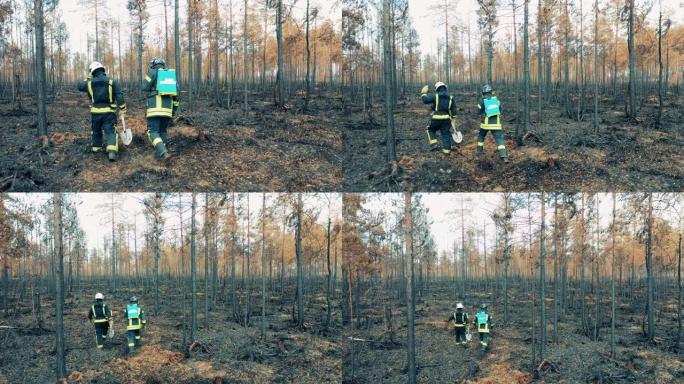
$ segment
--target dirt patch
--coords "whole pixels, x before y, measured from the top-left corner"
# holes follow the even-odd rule
[[[494,364],[489,366],[485,374],[486,376],[470,380],[465,380],[463,384],[526,384],[531,382],[533,378],[531,374],[522,372],[512,367],[508,364]]]
[[[354,107],[344,127],[343,189],[347,191],[402,191],[409,187],[422,191],[495,191],[512,190],[519,191],[538,190],[591,191],[612,190],[623,191],[646,190],[678,191],[684,189],[684,153],[679,149],[684,143],[680,122],[684,117],[684,111],[676,107],[683,102],[672,95],[672,104],[668,106],[662,127],[656,129],[652,118],[654,111],[647,104],[640,113],[646,117],[636,121],[623,118],[619,106],[613,105],[611,100],[604,100],[601,106],[599,130],[594,130],[590,116],[578,122],[561,116],[561,110],[556,104],[544,108],[545,119],[543,127],[532,121],[533,134],[520,146],[512,137],[517,118],[523,118],[514,110],[505,110],[504,125],[511,163],[505,164],[499,161],[494,140],[488,134],[485,145],[485,157],[477,157],[476,150],[478,120],[471,110],[460,108],[457,122],[464,135],[463,144],[453,146],[451,155],[446,156],[438,152],[429,152],[425,131],[428,120],[428,109],[416,99],[400,101],[395,114],[398,164],[388,165],[385,159],[386,144],[381,101],[375,104],[372,113],[374,123],[370,122],[360,109]],[[455,96],[460,105],[468,105],[475,95],[458,91]]]
[[[174,159],[169,165],[161,164],[153,157],[153,150],[147,138],[145,112],[140,106],[130,101],[126,122],[135,134],[131,146],[120,146],[120,159],[113,164],[108,161],[105,154],[90,154],[90,115],[82,95],[72,92],[64,92],[59,100],[48,103],[50,142],[46,149],[36,139],[35,115],[15,112],[6,104],[0,104],[0,141],[13,144],[0,147],[0,191],[161,191],[196,190],[219,191],[231,190],[250,191],[331,191],[340,189],[342,175],[341,166],[342,141],[338,122],[341,114],[329,97],[322,95],[310,104],[309,112],[305,115],[293,104],[286,110],[280,110],[271,103],[254,103],[251,112],[216,107],[203,100],[197,101],[191,111],[185,104],[176,124],[170,128],[168,148]],[[259,94],[253,94],[252,99],[268,99]],[[25,109],[35,108],[30,103]]]
[[[160,313],[155,315],[152,300],[153,294],[131,287],[124,287],[115,295],[108,295],[108,303],[114,311],[115,336],[100,350],[95,348],[93,327],[86,319],[90,295],[85,292],[67,296],[65,307],[66,363],[70,383],[97,383],[101,384],[130,383],[142,384],[159,383],[339,383],[342,372],[338,325],[333,324],[327,331],[324,326],[325,311],[318,311],[326,302],[321,294],[308,294],[305,306],[309,328],[299,331],[288,312],[294,297],[294,286],[288,286],[283,297],[276,295],[269,296],[267,314],[267,329],[265,338],[260,336],[260,294],[252,292],[253,306],[251,325],[247,328],[234,322],[231,316],[230,299],[222,297],[210,308],[208,326],[204,327],[203,311],[199,311],[197,341],[192,350],[189,338],[187,311],[189,307],[183,292],[176,288],[163,284],[160,288]],[[43,299],[44,330],[38,330],[28,302],[11,300],[11,311],[7,317],[0,317],[0,323],[16,328],[0,329],[0,383],[54,383],[54,316],[53,301]],[[148,318],[142,337],[142,348],[128,356],[124,322],[119,315],[125,306],[125,298],[133,294],[140,296]],[[325,292],[324,287],[312,287],[312,292]],[[94,284],[87,292],[96,291]],[[339,317],[336,309],[332,315]]]
[[[644,382],[679,383],[684,379],[684,361],[671,348],[675,335],[670,331],[676,328],[676,316],[667,313],[659,317],[657,334],[664,339],[656,343],[648,343],[641,334],[640,321],[645,292],[638,291],[630,301],[622,300],[616,323],[616,355],[611,357],[609,351],[609,324],[599,324],[599,339],[595,341],[578,331],[579,299],[573,302],[559,320],[558,343],[552,342],[552,300],[547,300],[547,340],[544,359],[540,359],[537,344],[536,363],[531,366],[530,300],[519,285],[511,288],[509,298],[514,305],[510,305],[508,325],[503,322],[503,291],[487,292],[470,290],[465,306],[471,316],[477,303],[487,302],[495,322],[495,333],[489,343],[490,349],[486,354],[481,354],[476,334],[466,348],[457,344],[452,330],[445,321],[453,309],[453,285],[439,283],[430,286],[429,295],[417,293],[415,329],[417,376],[419,383],[472,383],[487,384],[521,383],[640,383]],[[387,348],[389,335],[384,325],[383,305],[378,296],[367,295],[359,308],[361,322],[345,330],[343,383],[397,383],[406,381],[406,320],[405,309],[396,297],[392,301],[394,348]],[[670,308],[671,302],[658,302],[658,308]],[[594,296],[589,294],[586,305],[592,309]]]

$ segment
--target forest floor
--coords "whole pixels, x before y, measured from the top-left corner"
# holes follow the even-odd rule
[[[36,138],[35,104],[24,101],[24,112],[15,110],[10,104],[0,103],[0,161],[0,191],[160,191],[197,190],[222,191],[230,190],[249,191],[331,191],[340,189],[342,173],[341,168],[342,141],[337,120],[341,113],[330,106],[338,104],[321,89],[321,95],[311,100],[309,114],[302,113],[299,94],[286,111],[276,109],[267,95],[251,94],[251,110],[245,115],[239,104],[230,109],[212,106],[207,100],[196,101],[193,109],[189,111],[187,101],[181,98],[181,109],[174,126],[169,129],[169,152],[174,156],[169,165],[158,162],[146,136],[146,120],[142,102],[136,101],[134,96],[128,96],[127,126],[133,130],[134,140],[129,147],[120,146],[120,160],[111,164],[104,153],[94,154],[90,152],[91,140],[90,116],[85,95],[68,90],[58,95],[57,100],[48,102],[49,146],[44,149]],[[205,135],[200,141],[200,129]]]
[[[454,95],[459,111],[457,123],[464,136],[463,144],[454,145],[451,156],[429,151],[425,130],[429,117],[429,109],[417,98],[400,101],[395,114],[398,163],[396,167],[389,166],[385,160],[386,146],[382,101],[374,104],[371,124],[367,115],[356,107],[345,125],[343,139],[345,151],[343,163],[343,190],[348,191],[400,191],[410,187],[417,191],[521,191],[534,190],[591,191],[614,190],[621,191],[684,190],[684,130],[684,101],[681,97],[666,104],[660,129],[653,128],[657,109],[657,99],[651,98],[640,107],[639,114],[645,117],[634,120],[625,118],[621,106],[614,105],[612,99],[601,100],[598,133],[593,129],[591,112],[587,112],[581,121],[561,117],[561,109],[557,103],[544,108],[545,119],[543,128],[537,127],[536,98],[531,99],[532,118],[531,127],[533,134],[519,147],[513,138],[515,119],[523,116],[501,96],[506,143],[511,161],[506,165],[499,160],[493,138],[488,134],[485,146],[486,155],[481,159],[475,155],[479,121],[474,108],[478,96],[474,93],[459,92]]]
[[[482,384],[567,383],[681,383],[684,379],[684,359],[671,350],[672,338],[663,339],[662,335],[672,336],[676,334],[676,299],[662,311],[657,311],[656,344],[646,342],[641,331],[642,317],[638,310],[625,303],[617,308],[618,318],[616,325],[616,357],[610,357],[610,313],[605,314],[598,342],[585,336],[573,315],[568,315],[559,322],[558,343],[552,343],[552,301],[547,301],[548,338],[543,366],[537,353],[537,367],[531,367],[530,300],[513,300],[509,305],[510,320],[508,325],[502,324],[503,308],[502,298],[492,302],[489,295],[473,294],[465,304],[468,315],[474,317],[476,303],[487,301],[490,305],[490,313],[495,322],[495,333],[489,344],[490,350],[482,355],[476,332],[466,348],[457,344],[452,330],[445,321],[454,310],[453,290],[432,290],[429,306],[425,296],[417,301],[415,323],[416,359],[419,383],[478,383]],[[371,312],[359,329],[344,331],[345,349],[343,376],[343,383],[397,383],[406,381],[406,323],[405,308],[397,308],[395,299],[393,311],[394,343],[390,339],[383,325],[383,313],[380,303],[377,312]],[[609,302],[604,297],[602,309],[610,311]],[[363,340],[351,341],[349,337]]]
[[[160,314],[154,316],[153,291],[142,297],[141,304],[148,318],[147,326],[143,331],[142,348],[130,357],[126,352],[125,323],[121,316],[127,295],[140,292],[120,291],[115,298],[106,300],[115,312],[115,337],[113,342],[107,342],[103,351],[95,348],[94,329],[86,317],[91,301],[91,291],[68,298],[65,303],[66,365],[70,383],[129,384],[178,383],[339,383],[341,379],[341,363],[342,352],[339,342],[339,329],[334,326],[324,331],[325,307],[325,295],[310,296],[305,304],[310,327],[299,331],[292,319],[291,302],[283,306],[279,297],[270,297],[267,312],[268,326],[265,339],[259,334],[261,306],[261,297],[253,292],[251,327],[245,328],[233,321],[231,311],[221,300],[209,313],[209,326],[204,328],[204,295],[198,295],[198,344],[190,351],[187,331],[190,304],[185,305],[180,291],[165,286],[160,293]],[[43,301],[45,326],[42,330],[38,328],[30,307],[19,305],[9,317],[0,317],[0,325],[8,325],[17,329],[0,329],[0,383],[54,383],[55,357],[55,315],[52,301]]]

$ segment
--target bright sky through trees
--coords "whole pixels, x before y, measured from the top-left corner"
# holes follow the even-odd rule
[[[409,13],[419,37],[421,53],[436,54],[438,45],[444,45],[444,17],[439,7],[444,5],[444,0],[409,0]],[[473,53],[479,51],[478,29],[476,11],[479,7],[476,0],[448,0],[449,4],[453,4],[449,14],[450,24],[456,25],[463,30],[470,24]],[[513,25],[511,0],[504,0],[498,2],[497,15],[499,22],[499,27],[497,31],[498,41],[508,41],[508,38],[502,40],[502,36],[511,36]],[[664,14],[671,18],[675,26],[684,23],[684,5],[678,0],[663,0],[663,6]],[[585,26],[588,32],[592,27],[590,21],[593,1],[584,0]],[[517,9],[516,22],[517,28],[521,28],[523,16],[523,0],[516,0]],[[529,32],[533,32],[537,12],[536,1],[530,3],[529,7],[531,26]],[[654,5],[647,18],[653,26],[657,24],[658,8]],[[522,40],[522,34],[519,29],[519,44]],[[464,44],[467,44],[467,37],[464,37]],[[599,1],[601,7],[604,1]],[[575,1],[579,5],[579,0]]]
[[[455,242],[460,247],[461,236],[460,217],[461,198],[464,198],[464,217],[466,231],[472,227],[481,232],[484,222],[487,226],[487,243],[489,248],[494,246],[495,238],[494,226],[491,215],[496,206],[500,204],[503,195],[498,193],[427,193],[417,195],[421,197],[423,205],[429,209],[428,216],[432,223],[431,229],[436,245],[438,254],[444,252],[451,253]],[[370,194],[365,207],[374,212],[384,211],[393,215],[402,210],[401,202],[402,194]],[[527,241],[527,208],[522,208],[515,213],[513,220],[516,230],[512,241]],[[612,198],[611,194],[599,194],[600,208],[600,216],[602,231],[607,228],[611,220]],[[538,231],[539,205],[539,194],[535,193],[532,197],[534,207],[532,213],[533,231]],[[659,216],[665,218],[676,228],[678,220],[666,212],[661,212]],[[552,223],[553,213],[552,204],[547,203],[547,220]],[[620,200],[624,195],[618,194],[617,210],[624,209],[624,202]],[[518,193],[514,196],[527,199],[527,193]]]
[[[85,232],[87,249],[102,249],[105,236],[110,236],[109,215],[107,208],[111,201],[111,193],[66,193],[64,195],[68,202],[77,204],[80,224]],[[143,211],[142,199],[152,194],[144,193],[115,193],[114,197],[117,204],[116,214],[119,220],[123,219],[128,224],[132,224],[137,214],[137,224],[140,230],[138,241],[143,242],[144,234],[142,230],[146,226]],[[303,198],[307,208],[312,205],[319,213],[318,222],[322,224],[327,223],[328,201],[330,201],[332,212],[340,212],[341,201],[338,194],[304,194]],[[169,207],[164,213],[166,232],[170,236],[172,231],[176,231],[178,227],[178,193],[172,193],[167,199],[166,203]],[[52,194],[42,193],[25,194],[21,193],[13,194],[8,195],[24,203],[38,207],[51,198]],[[249,193],[250,215],[254,218],[258,217],[261,211],[262,193]],[[182,199],[185,206],[184,221],[189,219],[191,197],[190,193],[184,193]],[[267,201],[271,202],[278,194],[272,193],[266,193]],[[197,225],[201,227],[203,220],[202,215],[197,215]],[[204,194],[198,193],[198,204],[203,204]],[[255,226],[257,222],[255,218],[253,223]]]
[[[79,0],[61,0],[58,5],[68,29],[70,38],[69,42],[73,50],[84,53],[87,48],[87,33],[94,34],[92,23]],[[147,9],[150,14],[149,22],[146,27],[146,37],[150,37],[163,26],[164,18],[164,9],[162,0],[149,0]],[[339,1],[317,0],[311,0],[311,8],[318,7],[320,17],[341,22],[341,13]],[[130,16],[126,8],[126,1],[110,1],[103,3],[107,15],[119,20],[129,29]],[[292,1],[285,1],[283,5],[292,10],[293,15],[299,20],[304,19],[305,9],[305,3],[298,2],[292,6]],[[167,0],[167,14],[169,25],[169,33],[173,33],[173,0]],[[238,25],[239,17],[242,13],[243,1],[233,0],[233,9],[234,19]],[[228,0],[220,0],[219,5],[222,18],[228,14]],[[187,1],[181,0],[179,4],[181,19],[185,20],[187,13]],[[250,7],[263,8],[263,1],[248,0]],[[275,23],[271,23],[269,35],[275,35]],[[185,23],[181,22],[181,33],[185,34]],[[125,38],[121,45],[127,46],[128,42]]]

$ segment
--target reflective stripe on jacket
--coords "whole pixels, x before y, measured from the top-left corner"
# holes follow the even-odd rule
[[[127,110],[122,90],[118,82],[107,77],[105,73],[101,73],[96,76],[80,81],[77,87],[80,91],[88,93],[91,103],[90,108],[92,114],[99,114],[112,113],[116,112],[117,107],[123,111]]]
[[[433,110],[432,119],[435,120],[447,120],[454,117],[456,114],[456,106],[452,99],[454,97],[445,92],[440,93],[436,93],[428,95],[422,95],[421,99],[424,104],[432,104],[432,112]]]
[[[168,95],[158,95],[156,89],[157,74],[158,68],[152,68],[145,77],[143,84],[143,91],[148,92],[147,99],[147,106],[146,117],[173,117],[174,109],[178,107],[178,101],[177,97]]]

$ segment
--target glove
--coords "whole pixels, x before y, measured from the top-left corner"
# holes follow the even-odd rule
[[[429,89],[428,85],[426,85],[421,89],[421,93],[422,95],[427,94],[427,93]]]

